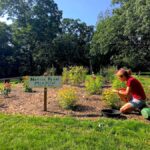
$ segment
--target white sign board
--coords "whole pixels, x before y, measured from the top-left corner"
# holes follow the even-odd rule
[[[36,87],[60,87],[61,85],[61,77],[59,76],[30,76],[29,79],[29,85],[31,88]]]

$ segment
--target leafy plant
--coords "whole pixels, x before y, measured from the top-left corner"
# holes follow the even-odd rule
[[[103,78],[100,76],[87,76],[85,82],[85,86],[87,91],[91,94],[100,94],[102,92]]]
[[[115,77],[112,83],[112,88],[116,89],[125,88],[126,86],[124,82],[122,82],[118,79],[116,78],[118,77]]]
[[[13,79],[12,81],[11,79],[11,84],[16,85],[14,84],[22,83],[21,80],[22,79]]]
[[[24,92],[29,92],[29,93],[34,91],[31,90],[33,89],[29,87],[29,78],[30,77],[26,76],[24,77],[23,78],[23,82]]]
[[[121,100],[120,100],[118,95],[111,90],[113,89],[105,89],[102,94],[102,100],[106,102],[108,106],[114,109],[117,109],[121,107]]]
[[[74,67],[70,67],[69,69],[65,68],[63,70],[63,81],[64,83],[68,83],[72,85],[78,85],[84,82],[86,77],[87,71],[87,69],[82,66],[76,66]]]
[[[73,88],[64,88],[60,90],[59,90],[58,94],[58,98],[59,104],[62,108],[67,109],[71,109],[75,106],[77,99],[76,90]]]
[[[69,79],[69,72],[67,68],[63,68],[62,80],[64,84],[67,84]]]
[[[6,87],[5,88],[4,83],[0,83],[0,90],[1,94],[5,97],[5,96],[9,96],[8,95],[11,91],[11,85],[10,83],[10,87]]]
[[[4,88],[4,87],[3,83],[0,83],[0,90],[1,92]]]
[[[48,74],[46,75],[54,76],[56,73],[56,69],[53,65],[51,68],[47,69],[46,73]]]
[[[104,69],[103,73],[103,77],[104,76],[106,81],[109,82],[113,83],[111,82],[113,81],[115,77],[116,67],[112,66],[109,67]]]

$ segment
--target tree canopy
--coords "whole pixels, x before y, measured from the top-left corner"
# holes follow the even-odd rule
[[[113,4],[120,4],[120,7],[115,8],[112,13],[112,15],[107,15],[101,18],[97,26],[97,28],[92,41],[91,49],[91,53],[95,59],[98,59],[99,63],[102,66],[106,66],[111,64],[113,65],[117,65],[118,67],[125,66],[132,68],[134,70],[150,70],[150,64],[148,60],[150,59],[150,39],[150,1],[148,0],[113,0]]]
[[[94,26],[90,26],[78,19],[64,18],[62,16],[63,12],[58,7],[54,0],[0,0],[0,16],[6,16],[13,21],[11,25],[0,22],[0,78],[4,77],[28,75],[40,75],[53,66],[57,68],[57,73],[61,73],[63,67],[73,65],[82,65],[86,67],[90,67],[91,62],[95,72],[98,72],[101,68],[113,65],[120,67],[126,66],[136,71],[150,71],[150,27],[150,0],[112,0],[112,4],[114,5],[113,10],[107,11],[104,15],[100,15],[97,25],[94,32]]]
[[[23,75],[27,74],[32,75],[36,74],[37,75],[43,74],[49,67],[56,66],[60,70],[67,65],[77,65],[79,64],[84,65],[88,65],[89,61],[88,56],[90,49],[90,42],[92,38],[93,32],[93,26],[89,26],[79,20],[69,19],[62,19],[62,11],[59,10],[57,4],[52,0],[14,0],[0,0],[0,15],[3,16],[7,15],[9,20],[10,18],[13,23],[9,26],[10,30],[10,37],[12,41],[12,46],[10,46],[13,52],[14,56],[12,56],[15,62],[16,75]],[[11,70],[10,73],[4,73],[2,69],[0,75],[1,77],[12,76]],[[4,65],[0,67],[10,70]]]

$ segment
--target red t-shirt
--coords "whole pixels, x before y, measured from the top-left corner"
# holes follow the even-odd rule
[[[131,88],[131,93],[133,97],[134,98],[140,100],[145,100],[146,99],[146,95],[141,83],[136,79],[132,77],[129,77],[127,81],[127,84],[126,85]]]

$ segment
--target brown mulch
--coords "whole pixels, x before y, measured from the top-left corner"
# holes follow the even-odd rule
[[[108,108],[102,100],[100,95],[90,95],[85,91],[84,87],[75,87],[77,91],[79,99],[77,106],[75,110],[65,110],[60,107],[57,100],[57,93],[59,89],[48,89],[48,111],[46,112],[43,111],[43,89],[41,88],[36,88],[34,93],[25,93],[21,84],[19,84],[14,88],[13,88],[11,93],[8,98],[3,98],[4,99],[3,104],[1,102],[0,107],[0,112],[10,114],[22,114],[26,115],[45,116],[58,116],[62,117],[67,116],[71,116],[79,118],[83,118],[98,119],[101,117],[100,111],[105,108]],[[131,114],[129,115],[125,115],[120,119],[131,119],[144,121],[143,117],[137,114]],[[2,96],[1,97],[0,99],[2,99]],[[150,122],[148,121],[146,121],[146,122]]]

